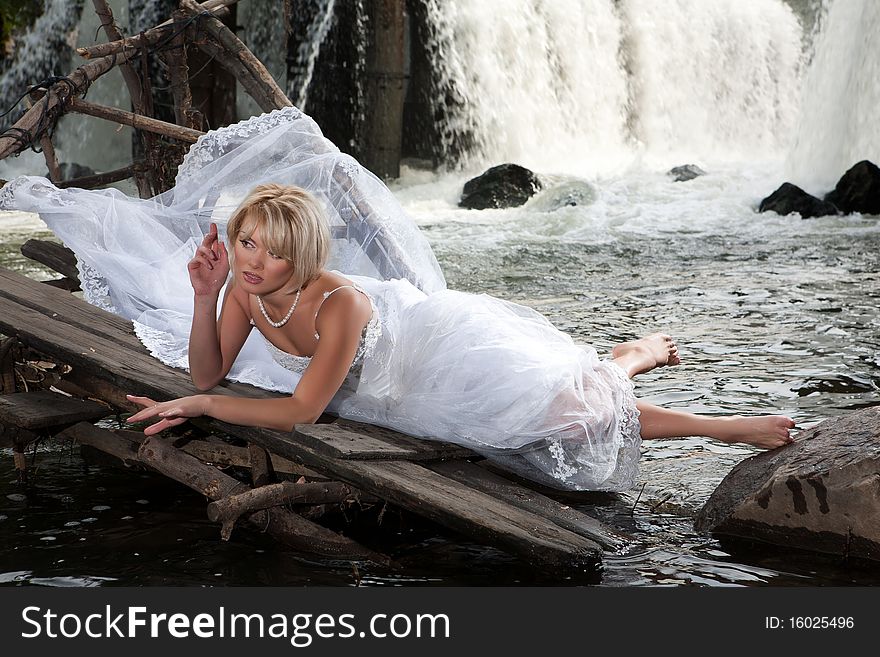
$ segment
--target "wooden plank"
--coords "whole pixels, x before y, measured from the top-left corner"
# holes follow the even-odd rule
[[[369,460],[436,460],[477,456],[467,449],[434,441],[421,440],[386,428],[344,420],[339,420],[330,424],[303,425],[299,427],[297,437],[311,447],[332,457],[340,459]]]
[[[31,391],[0,396],[0,422],[34,432],[63,426],[86,420],[93,421],[110,415],[113,411],[105,405],[95,402],[82,400],[47,390]]]
[[[71,250],[59,243],[46,240],[30,239],[20,246],[20,251],[25,257],[38,262],[72,280],[79,281],[76,257]]]
[[[432,471],[505,501],[519,508],[527,510],[542,516],[557,525],[594,541],[607,550],[619,550],[631,542],[632,538],[606,526],[597,520],[569,506],[528,488],[513,482],[478,465],[465,461],[456,461],[432,463],[425,465]]]

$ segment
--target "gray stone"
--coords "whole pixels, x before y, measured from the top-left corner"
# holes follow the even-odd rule
[[[786,215],[794,213],[800,214],[802,219],[838,214],[838,209],[830,202],[821,200],[809,194],[799,187],[790,183],[786,182],[770,195],[762,200],[759,206],[759,212],[773,211],[780,215]]]
[[[667,172],[668,176],[672,177],[674,182],[683,182],[688,181],[700,176],[705,175],[706,172],[696,165],[690,164],[683,165],[674,167]]]
[[[880,560],[880,407],[872,407],[827,420],[801,433],[793,444],[746,459],[733,468],[716,489],[695,518],[695,529],[723,536],[731,536],[862,559]]]

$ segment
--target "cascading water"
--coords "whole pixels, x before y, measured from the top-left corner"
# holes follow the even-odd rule
[[[789,6],[779,0],[724,0],[719,2],[627,0],[560,1],[518,0],[511,2],[428,2],[431,22],[436,26],[435,61],[440,86],[457,90],[452,108],[446,96],[436,96],[436,115],[446,117],[445,135],[474,134],[469,160],[486,164],[512,160],[548,172],[610,172],[639,154],[662,157],[664,165],[676,158],[725,161],[781,155],[797,115],[798,69],[801,58],[801,26]]]
[[[874,0],[838,0],[829,6],[816,42],[813,58],[804,80],[800,119],[792,149],[787,160],[787,169],[792,180],[814,194],[822,194],[832,188],[844,171],[858,161],[868,159],[880,165],[880,131],[877,127],[880,120],[880,46],[876,37],[880,32],[880,4]]]

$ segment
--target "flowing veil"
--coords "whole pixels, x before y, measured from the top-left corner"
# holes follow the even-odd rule
[[[321,132],[317,124],[297,108],[288,106],[205,134],[187,152],[172,189],[151,199],[134,199],[114,189],[101,190],[59,189],[45,178],[25,176],[9,182],[0,192],[0,208],[37,212],[49,227],[76,254],[84,297],[91,303],[132,320],[139,337],[155,356],[169,365],[187,368],[187,350],[192,311],[192,292],[185,267],[212,222],[216,222],[223,238],[228,218],[253,187],[268,182],[296,185],[308,190],[322,203],[331,228],[332,243],[328,267],[346,275],[365,276],[380,280],[405,279],[427,294],[445,289],[445,281],[430,245],[384,184],[352,158],[340,152]],[[228,378],[272,389],[290,391],[299,378],[268,359],[262,339],[253,332]]]

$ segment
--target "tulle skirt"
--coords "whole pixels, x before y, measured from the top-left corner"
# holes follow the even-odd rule
[[[325,139],[313,121],[294,108],[285,108],[207,134],[193,146],[178,173],[175,188],[151,200],[132,199],[115,190],[59,190],[42,177],[19,177],[0,190],[0,208],[36,212],[77,256],[84,295],[89,302],[133,320],[137,335],[160,361],[185,369],[193,298],[185,267],[212,221],[219,223],[222,236],[227,218],[253,186],[268,181],[303,186],[324,204],[334,238],[329,265],[355,281],[373,297],[381,322],[380,338],[365,357],[355,379],[341,389],[327,410],[347,418],[388,427],[416,436],[463,445],[518,474],[558,489],[623,491],[636,483],[641,431],[631,382],[614,362],[600,359],[593,347],[578,345],[532,309],[488,296],[448,290],[429,244],[382,183]],[[293,392],[301,375],[276,364],[261,335],[253,330],[228,377],[275,391]]]

